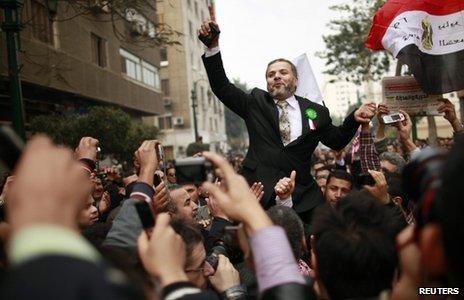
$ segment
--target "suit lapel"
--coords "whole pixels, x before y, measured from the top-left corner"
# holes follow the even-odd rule
[[[302,139],[306,136],[306,134],[310,133],[310,129],[308,121],[308,119],[305,114],[305,110],[312,107],[312,102],[304,98],[295,95],[295,97],[298,101],[301,115],[302,127],[302,132],[301,136],[286,146],[287,147],[296,145],[300,143]]]
[[[278,109],[274,101],[270,95],[266,93],[266,109],[269,111],[265,115],[268,119],[271,125],[271,126],[275,132],[277,139],[282,143],[280,136],[279,123],[279,114]]]

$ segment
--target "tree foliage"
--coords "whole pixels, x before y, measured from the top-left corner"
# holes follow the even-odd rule
[[[140,121],[132,119],[128,114],[119,109],[104,107],[92,107],[86,114],[65,116],[59,115],[45,115],[34,117],[29,124],[29,129],[33,134],[38,133],[43,133],[51,137],[56,143],[68,146],[72,148],[76,147],[81,137],[90,136],[97,138],[100,142],[100,146],[102,151],[102,155],[111,155],[118,160],[127,161],[132,160],[134,151],[139,147],[143,140],[156,138],[158,130],[156,127],[145,124]]]
[[[328,27],[333,32],[322,37],[326,46],[326,50],[322,52],[316,53],[316,55],[326,60],[326,69],[325,73],[338,76],[339,78],[359,84],[364,81],[378,80],[390,68],[391,56],[387,51],[374,51],[367,49],[364,45],[366,39],[369,33],[375,13],[383,4],[386,0],[353,0],[349,3],[329,7],[340,14],[340,18],[329,22]]]
[[[236,114],[229,109],[230,108],[225,107],[225,112],[226,132],[232,151],[245,151],[244,147],[247,143],[248,135],[245,122]],[[250,90],[246,83],[241,82],[239,78],[234,78],[233,81],[235,86],[246,92]]]

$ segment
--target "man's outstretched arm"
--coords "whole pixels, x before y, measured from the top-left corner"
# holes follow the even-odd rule
[[[322,134],[321,138],[321,142],[325,145],[335,150],[340,150],[344,148],[350,141],[354,136],[360,124],[369,123],[376,111],[376,107],[375,103],[368,103],[363,105],[355,111],[348,115],[345,119],[342,125],[338,126],[334,126],[330,120],[330,123]]]
[[[222,59],[219,50],[219,33],[217,36],[208,47],[205,54],[202,57],[203,61],[213,93],[217,96],[219,100],[223,103],[230,109],[241,117],[246,119],[248,108],[248,103],[251,98],[252,97],[231,83],[227,77],[224,69]],[[214,27],[219,31],[219,27],[215,21],[214,13],[210,11],[210,15],[211,21],[204,22],[199,31],[199,35],[205,37],[211,33],[211,28]]]

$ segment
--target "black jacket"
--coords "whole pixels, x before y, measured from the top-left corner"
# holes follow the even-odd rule
[[[230,83],[225,73],[220,53],[207,58],[203,55],[203,60],[208,76],[212,90],[218,99],[245,121],[249,135],[250,142],[248,152],[243,164],[243,174],[249,183],[262,181],[264,188],[263,206],[267,208],[273,205],[275,196],[273,191],[275,185],[280,178],[289,176],[293,169],[297,172],[295,192],[292,196],[295,210],[299,213],[310,210],[323,202],[322,194],[310,172],[310,164],[312,153],[320,142],[335,150],[342,149],[350,142],[359,126],[354,117],[354,112],[349,115],[341,126],[337,127],[333,125],[327,108],[303,98],[296,96],[302,115],[302,135],[297,139],[286,146],[281,141],[278,122],[278,110],[272,98],[268,92],[255,88],[249,95]],[[306,109],[313,109],[318,115],[313,121],[316,126],[316,130],[311,130],[305,113]]]

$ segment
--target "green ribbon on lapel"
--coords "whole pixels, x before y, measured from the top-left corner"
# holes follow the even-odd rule
[[[317,117],[318,116],[316,111],[315,110],[311,108],[308,108],[305,110],[305,114],[308,119],[315,120]]]

